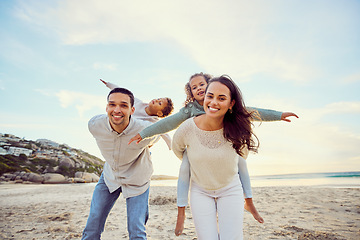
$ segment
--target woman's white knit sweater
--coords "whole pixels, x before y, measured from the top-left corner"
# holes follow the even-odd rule
[[[191,175],[191,180],[207,190],[216,190],[226,186],[233,180],[234,176],[238,174],[238,156],[231,143],[223,137],[223,129],[212,131],[207,131],[199,129],[194,122],[194,117],[187,120],[178,128],[173,137],[172,148],[177,157],[181,159],[185,149],[187,150],[188,158],[190,163]]]

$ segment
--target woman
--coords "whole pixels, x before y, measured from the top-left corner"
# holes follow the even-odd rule
[[[159,134],[165,133],[176,128],[187,119],[198,115],[205,114],[203,105],[205,94],[205,90],[211,77],[211,75],[202,72],[193,74],[185,85],[185,90],[187,97],[185,101],[185,106],[177,113],[165,118],[141,131],[141,132],[131,139],[129,143],[135,140],[138,144],[143,139]],[[190,167],[185,153],[180,167],[177,190],[178,215],[174,234],[178,236],[182,234],[184,228],[185,214],[185,208],[188,204],[188,194],[190,179]],[[239,175],[245,196],[245,209],[248,210],[259,223],[265,222],[256,209],[253,203],[250,179],[246,164],[246,154],[244,158],[240,157],[238,163]],[[297,115],[291,112],[282,112],[266,109],[250,107],[246,110],[251,111],[255,110],[259,113],[254,115],[252,120],[271,121],[277,121],[281,120],[289,122],[292,121],[288,117],[298,117]]]
[[[174,152],[181,160],[185,149],[190,163],[191,177],[191,193],[190,204],[196,230],[199,240],[204,239],[242,239],[243,232],[242,227],[244,209],[242,203],[244,198],[241,184],[238,174],[238,157],[243,155],[242,149],[256,152],[258,145],[254,140],[255,136],[252,131],[251,126],[252,114],[246,110],[240,91],[230,77],[224,75],[220,77],[211,79],[207,87],[203,104],[205,114],[186,120],[175,133],[172,144]]]

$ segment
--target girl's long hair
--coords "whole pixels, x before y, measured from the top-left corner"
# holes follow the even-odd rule
[[[191,91],[191,87],[190,84],[191,80],[195,77],[200,76],[204,77],[205,81],[208,83],[212,76],[211,75],[206,73],[200,72],[201,73],[196,73],[191,76],[185,86],[185,92],[187,96],[185,102],[185,106],[187,106],[187,104],[194,101],[194,97]]]
[[[235,103],[231,110],[233,111],[229,111],[225,114],[223,122],[223,132],[225,139],[231,142],[233,147],[240,156],[243,156],[242,149],[246,148],[250,151],[257,152],[259,145],[258,139],[252,130],[252,124],[251,120],[258,117],[256,111],[248,112],[245,106],[241,92],[237,85],[233,81],[230,77],[226,75],[221,75],[223,76],[213,78],[208,82],[208,86],[214,82],[219,82],[227,86],[230,91],[231,97],[231,101],[235,99]]]

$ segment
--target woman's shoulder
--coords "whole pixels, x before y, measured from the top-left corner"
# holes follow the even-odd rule
[[[182,131],[186,131],[193,128],[194,124],[194,118],[192,117],[187,119],[179,126],[179,129],[182,129]]]

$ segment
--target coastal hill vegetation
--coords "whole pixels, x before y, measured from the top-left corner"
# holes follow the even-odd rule
[[[23,139],[10,134],[0,134],[0,174],[18,172],[24,172],[41,174],[48,173],[58,173],[68,177],[74,177],[76,172],[83,172],[94,173],[100,177],[103,168],[104,161],[90,154],[79,149],[72,148],[64,144],[59,144],[50,140],[44,139],[39,139],[35,141]]]
[[[49,173],[57,173],[69,178],[74,178],[77,172],[93,173],[100,177],[105,162],[99,158],[82,150],[73,148],[65,144],[59,144],[53,141],[46,139],[39,139],[35,141],[20,138],[11,134],[4,134],[0,133],[0,175],[16,173],[32,173],[42,175]],[[153,175],[151,180],[173,180],[178,177],[162,175]]]

